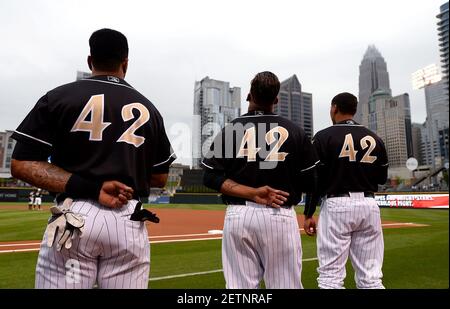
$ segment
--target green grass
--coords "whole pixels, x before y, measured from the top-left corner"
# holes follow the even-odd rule
[[[34,288],[35,269],[37,260],[38,252],[25,252],[23,253],[8,253],[0,254],[0,288]]]
[[[383,209],[382,212],[383,219],[387,220],[428,224],[429,226],[425,227],[411,228],[389,229],[384,230],[385,242],[385,246],[388,251],[385,255],[385,261],[383,270],[385,275],[386,286],[392,288],[449,288],[449,214],[448,210],[425,210],[403,209]]]
[[[49,211],[31,211],[9,210],[0,210],[0,241],[34,240],[40,240],[45,230],[46,223],[49,217]]]
[[[384,283],[387,288],[449,288],[449,225],[449,210],[381,209],[383,220],[418,223],[430,225],[426,227],[384,229],[385,245],[385,255],[383,271],[384,275]],[[151,278],[212,270],[221,269],[221,240],[216,240],[153,244],[151,248]],[[32,240],[40,240],[49,212],[37,212],[2,210],[0,205],[0,241],[25,239]],[[27,253],[8,253],[0,254],[0,288],[32,288],[34,284],[34,270],[38,252]],[[210,274],[163,280],[149,282],[152,289],[166,288],[224,288],[223,273]],[[302,281],[305,288],[317,288],[317,261],[309,261],[303,263]],[[311,258],[316,256],[315,238],[302,235],[303,258]],[[223,209],[215,205],[175,205],[152,207],[154,208]],[[353,272],[349,266],[345,283],[347,288],[354,288]]]
[[[189,273],[209,271],[222,268],[221,261],[221,240],[211,240],[209,241],[199,241],[175,243],[155,244],[151,246],[151,278]],[[212,274],[162,280],[150,282],[150,288],[221,288],[225,285],[222,272]]]

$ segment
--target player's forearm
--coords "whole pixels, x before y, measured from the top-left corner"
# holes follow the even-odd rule
[[[226,195],[243,198],[249,200],[253,200],[255,196],[255,189],[238,183],[230,179],[226,178],[226,176],[219,172],[215,172],[208,170],[205,171],[203,182],[206,187],[216,190]]]
[[[237,183],[234,181],[230,179],[226,179],[223,183],[220,189],[220,192],[227,195],[242,198],[249,200],[253,200],[254,196],[254,188],[250,187]]]
[[[316,209],[317,204],[319,203],[320,197],[318,194],[307,194],[305,198],[305,204],[304,215],[308,218],[312,217]]]
[[[54,193],[64,193],[73,198],[86,198],[98,200],[101,188],[102,188],[103,182],[90,179],[79,176],[79,175],[70,173],[59,167],[45,161],[23,161],[14,159],[12,160],[11,171],[13,176],[26,182],[32,185]]]
[[[37,187],[56,193],[64,192],[68,181],[72,174],[50,163],[43,161],[21,161],[13,159],[11,163],[11,172],[13,177],[17,178]]]

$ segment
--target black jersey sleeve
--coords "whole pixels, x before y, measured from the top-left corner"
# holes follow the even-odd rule
[[[227,178],[225,175],[225,172],[227,168],[227,160],[225,154],[225,146],[233,146],[231,145],[225,145],[225,132],[228,126],[226,126],[214,139],[214,140],[210,147],[209,151],[206,155],[202,161],[202,167],[205,171],[203,181],[204,185],[207,187],[220,192],[222,184],[224,183]]]
[[[36,145],[36,144],[23,141],[18,141],[15,146],[12,154],[12,158],[21,161],[47,161],[50,155],[50,150]]]
[[[379,165],[378,170],[379,172],[377,176],[377,183],[382,185],[386,183],[388,175],[388,169],[389,165],[386,148],[381,138],[378,142],[380,146],[380,150],[378,156],[377,164]]]
[[[378,165],[383,166],[387,166],[389,165],[388,161],[387,152],[384,143],[380,138],[378,142],[380,146],[380,151],[378,155],[378,159],[377,161]]]
[[[153,159],[152,174],[161,174],[168,173],[170,166],[176,157],[166,133],[162,117],[157,113],[155,130],[156,144],[154,148],[152,148],[152,153],[154,154]]]
[[[313,137],[312,144],[318,159],[318,164],[316,165],[317,179],[318,186],[313,198],[312,197],[312,201],[315,201],[319,199],[319,197],[323,195],[325,189],[322,185],[322,181],[325,176],[328,162],[327,161],[326,147],[325,142],[324,135],[319,132]]]
[[[317,159],[316,164],[314,169],[314,173],[313,178],[315,182],[315,188],[306,195],[305,200],[305,205],[304,214],[307,218],[312,217],[316,209],[316,207],[320,200],[320,198],[323,193],[320,185],[320,181],[322,170],[324,166],[326,157],[323,151],[323,147],[321,144],[321,138],[317,133],[312,140],[312,146]]]
[[[202,167],[206,170],[214,171],[215,174],[219,173],[224,174],[227,166],[227,160],[225,154],[225,150],[227,146],[231,147],[232,150],[232,145],[225,145],[225,132],[227,128],[226,126],[214,139],[212,143],[208,152],[202,161]]]
[[[320,134],[318,133],[313,137],[312,142],[314,148],[319,160],[324,161],[325,156],[326,157],[324,153],[324,146],[321,144],[322,142]]]
[[[301,188],[302,192],[306,192],[311,193],[316,191],[317,185],[317,179],[316,168],[319,162],[320,162],[317,155],[315,150],[309,138],[304,134],[299,151],[301,159],[300,160],[300,170]]]
[[[301,144],[300,151],[300,155],[302,159],[301,161],[300,168],[300,172],[303,173],[315,168],[319,162],[320,161],[315,149],[312,144],[308,137],[305,136]]]
[[[307,193],[306,198],[304,214],[308,217],[312,216],[316,208],[309,203],[311,194],[316,194],[318,184],[317,173],[317,166],[320,161],[313,145],[311,141],[308,137],[304,136],[299,151],[301,155],[300,173],[301,187],[303,192]]]
[[[54,123],[49,105],[47,94],[41,97],[34,107],[18,127],[13,134],[12,137],[19,142],[34,146],[45,151],[50,152],[54,142],[54,137],[55,131],[53,127]]]

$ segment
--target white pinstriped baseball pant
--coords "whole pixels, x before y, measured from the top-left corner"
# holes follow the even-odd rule
[[[300,235],[295,209],[276,209],[247,201],[247,205],[231,205],[227,208],[224,225],[222,245],[222,258],[223,268],[227,289],[254,289],[259,288],[260,283],[263,278],[266,288],[303,288],[301,282],[302,252]]]
[[[63,248],[58,252],[55,247],[49,248],[46,243],[47,238],[45,233],[42,241],[36,268],[35,288],[65,288],[69,289],[92,288],[96,283],[101,288],[147,288],[148,284],[150,265],[150,248],[147,230],[144,223],[128,220],[138,202],[134,199],[120,209],[112,209],[101,206],[96,202],[88,200],[75,200],[70,209],[75,213],[83,215],[85,219],[85,228],[82,238],[75,238],[72,247],[68,249]]]
[[[317,248],[319,263],[318,271],[319,275],[318,280],[319,287],[323,289],[339,289],[344,288],[343,284],[346,273],[345,265],[349,256],[355,272],[355,279],[357,288],[366,289],[383,289],[382,278],[382,269],[384,250],[384,245],[379,208],[374,198],[365,198],[363,193],[351,193],[351,197],[339,197],[324,199],[321,207],[318,225],[317,240]]]

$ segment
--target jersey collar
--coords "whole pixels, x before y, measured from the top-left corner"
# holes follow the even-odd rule
[[[335,125],[345,124],[350,125],[359,125],[359,123],[358,123],[352,119],[346,119],[348,120],[344,120],[337,123]]]
[[[276,115],[275,113],[266,111],[254,110],[253,111],[249,111],[249,112],[241,116],[254,116],[271,115]]]
[[[119,78],[115,76],[107,75],[96,75],[98,76],[93,76],[86,79],[97,80],[99,80],[115,84],[125,85],[129,87],[134,88],[123,79]]]

